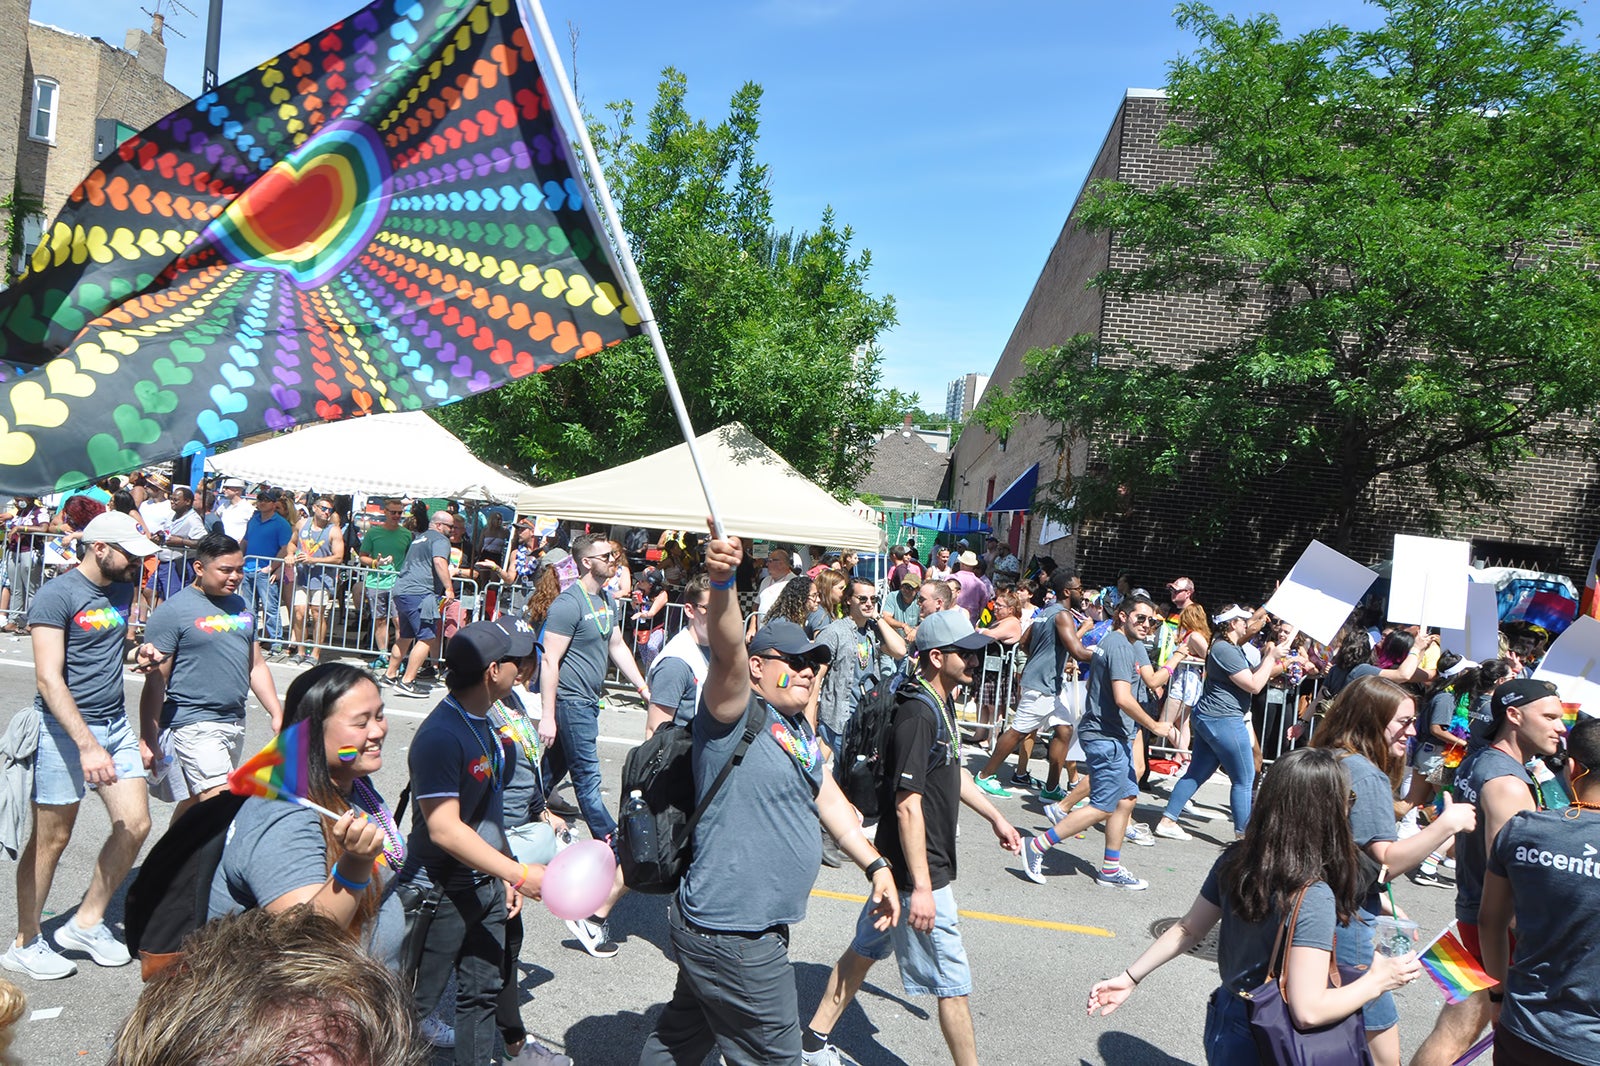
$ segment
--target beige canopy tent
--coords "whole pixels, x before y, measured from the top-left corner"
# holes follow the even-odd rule
[[[210,457],[207,465],[221,474],[298,490],[313,489],[320,492],[445,498],[466,501],[510,503],[533,488],[498,468],[478,460],[459,439],[423,412],[397,412],[317,424]]]
[[[697,437],[697,445],[729,534],[792,543],[880,552],[885,542],[883,531],[797,472],[741,423],[732,423]],[[524,492],[516,498],[518,512],[605,525],[625,525],[697,531],[705,529],[706,503],[685,443],[656,454],[595,474]]]

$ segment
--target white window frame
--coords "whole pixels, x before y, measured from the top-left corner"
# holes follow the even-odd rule
[[[30,140],[51,145],[56,145],[60,99],[60,83],[54,79],[36,76],[34,79],[32,101],[28,118],[28,136]],[[46,135],[40,136],[35,131],[41,112],[48,117],[48,130]],[[41,103],[41,89],[44,85],[51,89],[49,107],[44,107]]]

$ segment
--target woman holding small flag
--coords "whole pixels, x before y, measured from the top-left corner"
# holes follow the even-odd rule
[[[258,907],[275,914],[305,902],[360,938],[372,954],[398,973],[405,930],[405,914],[395,891],[394,875],[404,863],[405,845],[385,804],[368,779],[383,766],[382,748],[388,729],[381,692],[369,672],[347,664],[329,662],[302,673],[290,686],[285,701],[283,730],[264,751],[239,768],[229,782],[235,791],[251,794],[236,817],[212,885],[210,918]]]

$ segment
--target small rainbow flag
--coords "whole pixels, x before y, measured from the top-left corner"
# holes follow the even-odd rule
[[[308,720],[302,720],[284,729],[259,752],[228,775],[229,788],[236,794],[294,802],[336,819],[338,815],[311,801],[305,795],[310,754]]]
[[[1448,1003],[1460,1003],[1474,992],[1494,986],[1497,982],[1484,971],[1479,963],[1454,934],[1453,928],[1447,928],[1419,957],[1419,962],[1445,994]]]
[[[1562,702],[1563,720],[1566,729],[1569,733],[1577,724],[1582,707],[1581,703],[1573,702]]]

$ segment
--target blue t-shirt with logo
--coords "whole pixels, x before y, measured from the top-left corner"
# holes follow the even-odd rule
[[[84,721],[105,724],[125,715],[123,663],[134,586],[130,583],[115,583],[102,587],[95,584],[79,569],[75,569],[43,584],[28,607],[29,625],[62,629],[65,643],[64,680]],[[34,705],[42,714],[48,711],[42,695],[36,693]]]

